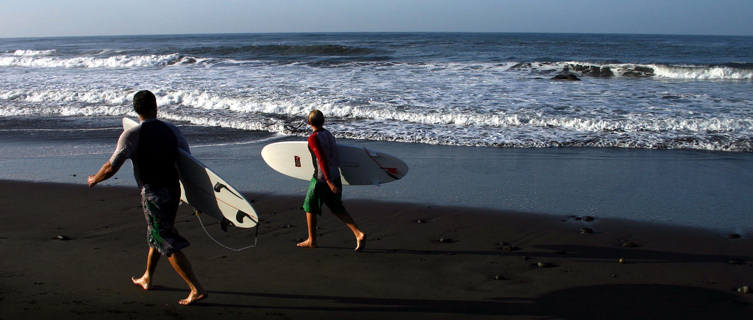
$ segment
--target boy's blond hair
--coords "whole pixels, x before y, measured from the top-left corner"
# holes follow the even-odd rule
[[[323,113],[317,109],[316,109],[312,111],[311,111],[308,116],[308,123],[312,125],[317,127],[321,127],[324,123],[325,119]]]

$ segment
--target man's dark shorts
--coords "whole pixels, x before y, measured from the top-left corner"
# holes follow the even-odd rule
[[[333,193],[326,182],[319,181],[315,178],[312,178],[310,182],[304,202],[302,207],[305,212],[321,215],[322,208],[322,204],[326,204],[331,211],[336,214],[340,214],[346,212],[342,202],[342,193]],[[342,185],[339,179],[334,184],[342,191]]]
[[[144,213],[147,224],[147,241],[150,246],[158,250],[162,255],[171,256],[173,252],[180,250],[190,245],[186,239],[179,235],[174,226],[175,219],[180,199],[180,193],[166,188],[153,188],[149,186],[144,186],[142,193],[142,201]]]

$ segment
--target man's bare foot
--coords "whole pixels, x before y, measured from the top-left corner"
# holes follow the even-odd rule
[[[306,240],[297,244],[297,247],[310,248],[316,248],[316,243],[310,238]]]
[[[179,300],[178,302],[179,304],[188,306],[196,302],[204,299],[208,297],[208,294],[203,292],[192,292],[194,291],[190,292],[189,296],[184,299]]]
[[[131,280],[133,284],[142,288],[144,289],[142,290],[147,290],[151,289],[151,284],[149,279],[145,275],[137,279],[131,276]]]
[[[356,237],[357,244],[354,250],[355,251],[357,252],[362,250],[365,246],[366,240],[366,234],[362,233],[361,232],[360,237]]]

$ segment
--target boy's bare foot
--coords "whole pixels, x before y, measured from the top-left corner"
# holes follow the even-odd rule
[[[204,299],[207,298],[208,294],[203,292],[194,292],[192,291],[189,295],[189,296],[184,299],[179,300],[178,302],[179,304],[188,306],[196,302]]]
[[[308,239],[304,241],[297,244],[297,247],[310,248],[316,248],[316,246],[315,242],[310,239]]]
[[[357,237],[356,239],[357,243],[355,249],[353,250],[357,252],[360,251],[365,247],[366,239],[366,234],[362,233],[361,233],[360,237]]]
[[[146,276],[142,276],[142,277],[137,279],[131,276],[131,280],[133,284],[142,288],[144,289],[142,290],[147,290],[151,289],[151,285],[150,280]]]

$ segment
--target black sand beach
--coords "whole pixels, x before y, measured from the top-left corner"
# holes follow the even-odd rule
[[[345,203],[369,238],[365,252],[353,253],[353,237],[335,217],[325,212],[320,222],[320,249],[300,249],[294,243],[305,236],[305,220],[299,209],[300,197],[247,194],[263,218],[258,247],[236,253],[219,247],[206,236],[187,206],[180,210],[177,227],[193,244],[185,250],[210,296],[194,306],[184,307],[176,303],[188,293],[183,282],[172,271],[167,261],[160,262],[152,290],[147,293],[131,284],[129,277],[143,272],[146,250],[143,220],[135,187],[101,187],[91,190],[82,185],[1,181],[0,192],[0,319],[202,319],[226,316],[253,319],[738,319],[753,317],[753,296],[737,292],[739,288],[753,284],[753,242],[748,238],[732,239],[726,235],[702,230],[630,222],[618,219],[573,217],[502,212],[479,209],[354,200]],[[209,219],[203,219],[211,233],[226,243],[241,246],[253,243],[253,232],[231,231],[225,235]]]

